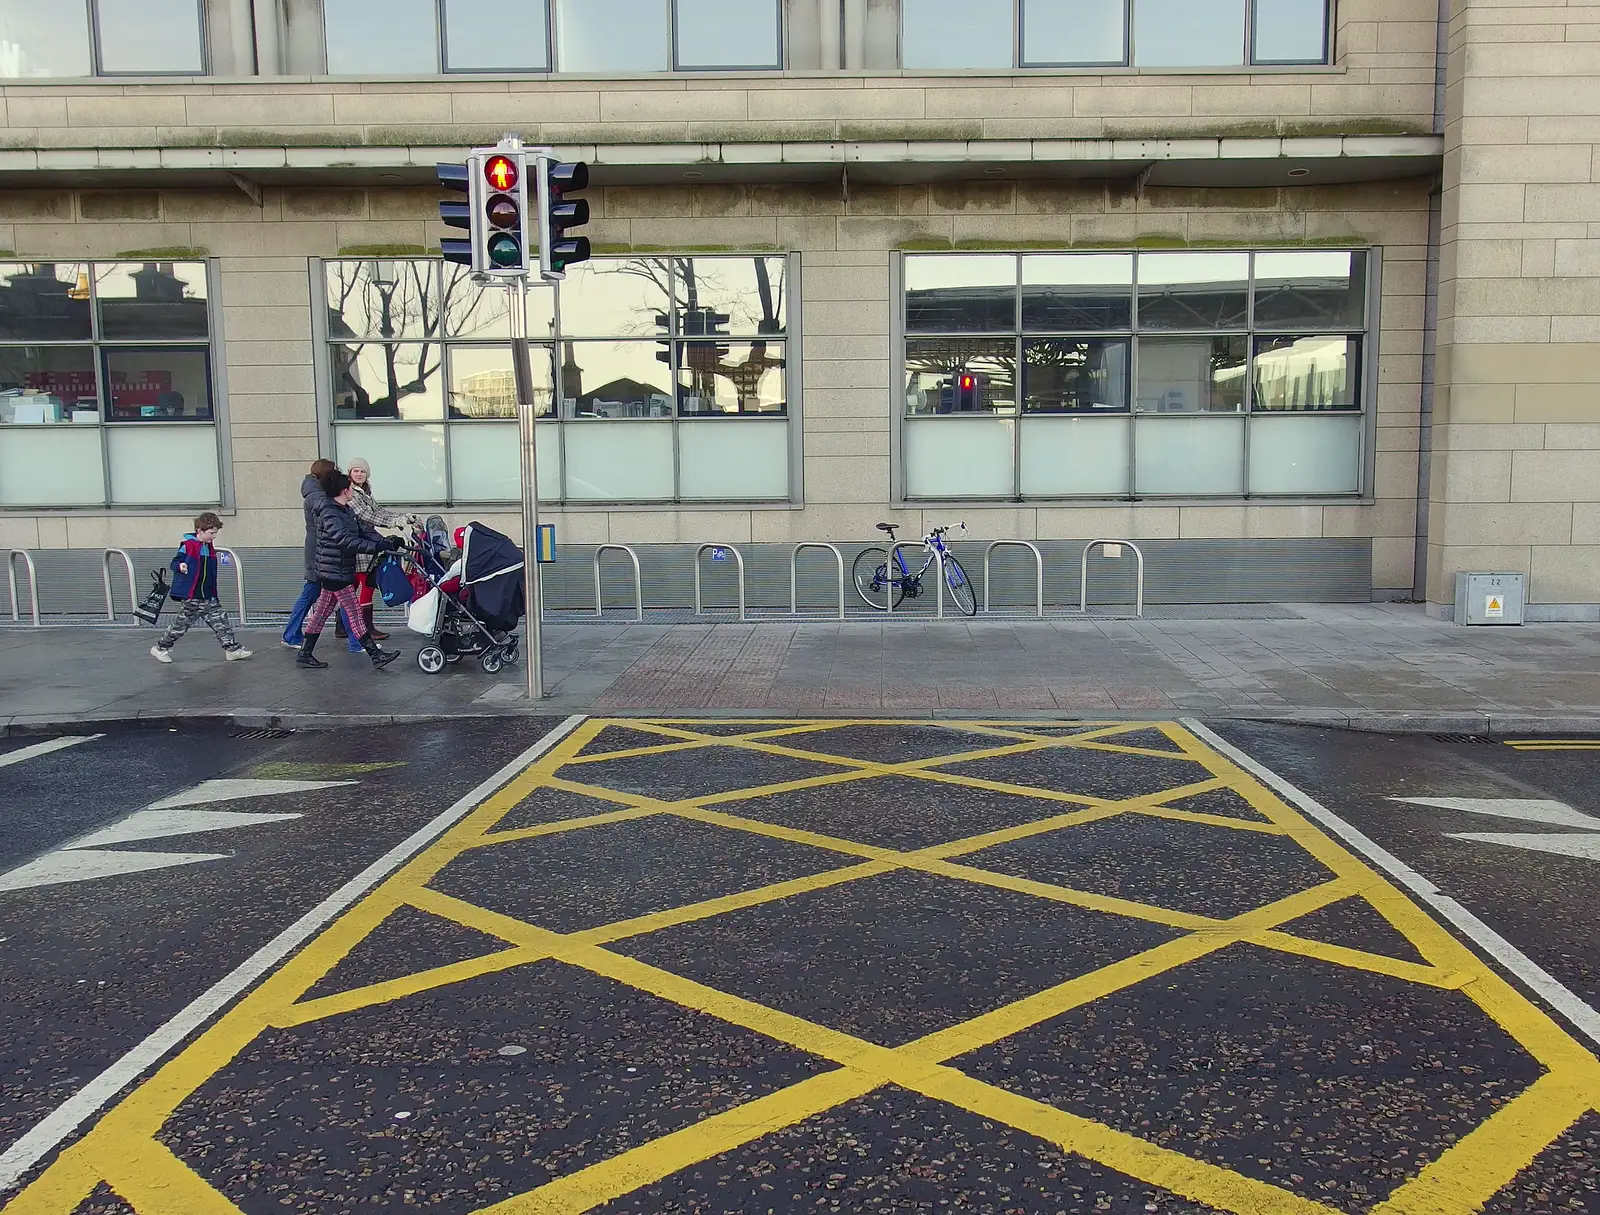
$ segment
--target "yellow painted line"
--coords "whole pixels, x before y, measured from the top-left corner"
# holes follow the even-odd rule
[[[1600,750],[1600,743],[1561,743],[1559,744],[1523,745],[1515,744],[1510,744],[1513,748],[1523,752],[1555,752]]]
[[[682,741],[599,752],[576,756],[567,762],[567,767],[609,762],[615,760],[655,756],[705,748],[716,744],[710,738],[692,741]]]
[[[1267,821],[1258,821],[1157,806],[1132,808],[1130,812],[1138,815],[1193,823],[1230,830],[1282,836],[1287,834],[1282,827]]]
[[[238,1207],[198,1175],[164,1145],[151,1138],[120,1144],[110,1155],[105,1180],[141,1215],[243,1215]]]
[[[655,809],[630,807],[625,809],[505,831],[492,831],[481,835],[463,847],[461,852],[564,833],[586,828],[656,816],[661,812]]]
[[[104,1178],[103,1171],[95,1161],[93,1147],[85,1148],[86,1141],[64,1150],[42,1175],[16,1195],[3,1208],[7,1215],[73,1215]]]
[[[1276,931],[1263,931],[1244,938],[1248,943],[1274,950],[1445,990],[1459,990],[1476,977],[1472,972],[1443,970],[1437,967]]]
[[[512,948],[310,1000],[296,1003],[272,1017],[271,1023],[280,1028],[288,1028],[406,998],[427,991],[510,969],[541,960],[544,955],[524,948]]]
[[[914,855],[930,859],[946,859],[971,853],[1072,827],[1117,817],[1125,812],[1122,807],[1112,804],[1078,810],[992,831],[979,835],[917,850]]]

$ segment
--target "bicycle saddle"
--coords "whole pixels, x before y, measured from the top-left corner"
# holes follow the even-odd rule
[[[896,525],[881,522],[876,525],[878,530],[892,534],[896,529]]]

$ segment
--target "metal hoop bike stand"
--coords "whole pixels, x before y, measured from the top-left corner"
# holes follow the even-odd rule
[[[1087,614],[1088,566],[1090,553],[1097,547],[1106,545],[1125,546],[1132,550],[1137,562],[1136,595],[1136,617],[1142,618],[1144,603],[1145,569],[1145,559],[1142,551],[1136,543],[1127,540],[1105,539],[1097,539],[1089,543],[1084,549],[1081,562],[1080,583],[1080,612]]]
[[[945,562],[943,553],[936,549],[932,551],[938,568],[936,599],[936,619],[943,619],[945,615],[944,608]],[[891,575],[896,571],[898,564],[898,555],[901,549],[909,549],[926,551],[926,543],[922,541],[905,541],[894,543],[890,549],[888,571]],[[893,584],[892,579],[889,584],[886,599],[887,612],[892,615],[894,611],[894,596],[892,592]]]
[[[108,548],[103,551],[103,584],[107,618],[108,622],[114,623],[116,619],[111,568],[113,558],[120,558],[127,576],[130,600],[130,607],[137,607],[139,602],[137,590],[137,578],[131,558],[124,549]]]
[[[220,561],[225,555],[229,560],[224,564],[231,563],[235,572],[239,606],[238,624],[242,627],[248,626],[248,618],[246,594],[245,572],[242,561],[236,552],[230,549],[218,548],[214,550]]]
[[[699,616],[704,614],[702,598],[702,555],[710,550],[731,552],[736,562],[738,574],[738,598],[737,619],[742,623],[746,618],[746,583],[745,566],[742,554],[738,548],[731,545],[715,543],[705,543],[696,550],[694,561],[694,615]]]
[[[991,611],[990,589],[991,585],[991,557],[995,550],[1002,547],[1013,547],[1025,549],[1033,554],[1036,574],[1036,614],[1039,619],[1044,618],[1044,558],[1039,548],[1029,541],[1002,539],[991,542],[986,548],[984,556],[984,594],[983,609],[986,614]]]
[[[798,558],[803,550],[829,551],[834,556],[837,568],[838,580],[838,620],[846,620],[845,577],[845,568],[842,552],[831,543],[819,542],[804,542],[795,546],[791,555],[790,571],[791,577],[790,615],[798,615],[797,589],[798,585]]]
[[[635,551],[624,544],[601,544],[594,552],[593,566],[596,605],[594,614],[598,617],[603,616],[602,580],[601,559],[605,552],[619,552],[625,554],[632,563],[635,604],[635,621],[643,622],[642,574],[639,559]]]
[[[7,569],[11,603],[11,619],[15,622],[20,622],[21,618],[19,611],[19,591],[16,574],[16,561],[20,557],[27,572],[30,595],[30,604],[33,627],[40,628],[40,612],[36,568],[30,554],[24,550],[7,550]]]

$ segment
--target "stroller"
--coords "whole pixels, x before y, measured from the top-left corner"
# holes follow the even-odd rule
[[[482,670],[492,675],[519,658],[520,638],[513,632],[525,614],[524,554],[508,537],[476,521],[459,531],[459,548],[452,546],[442,519],[434,515],[414,537],[412,551],[416,569],[431,589],[412,605],[407,626],[427,639],[417,653],[418,667],[431,675],[466,657],[477,656]]]

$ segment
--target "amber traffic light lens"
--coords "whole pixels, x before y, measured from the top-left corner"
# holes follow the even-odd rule
[[[509,191],[515,188],[520,178],[515,161],[505,155],[496,155],[489,158],[484,167],[485,178],[495,191]]]
[[[486,214],[491,226],[500,229],[513,229],[519,224],[520,210],[515,200],[505,195],[498,195],[491,198],[486,207]]]

